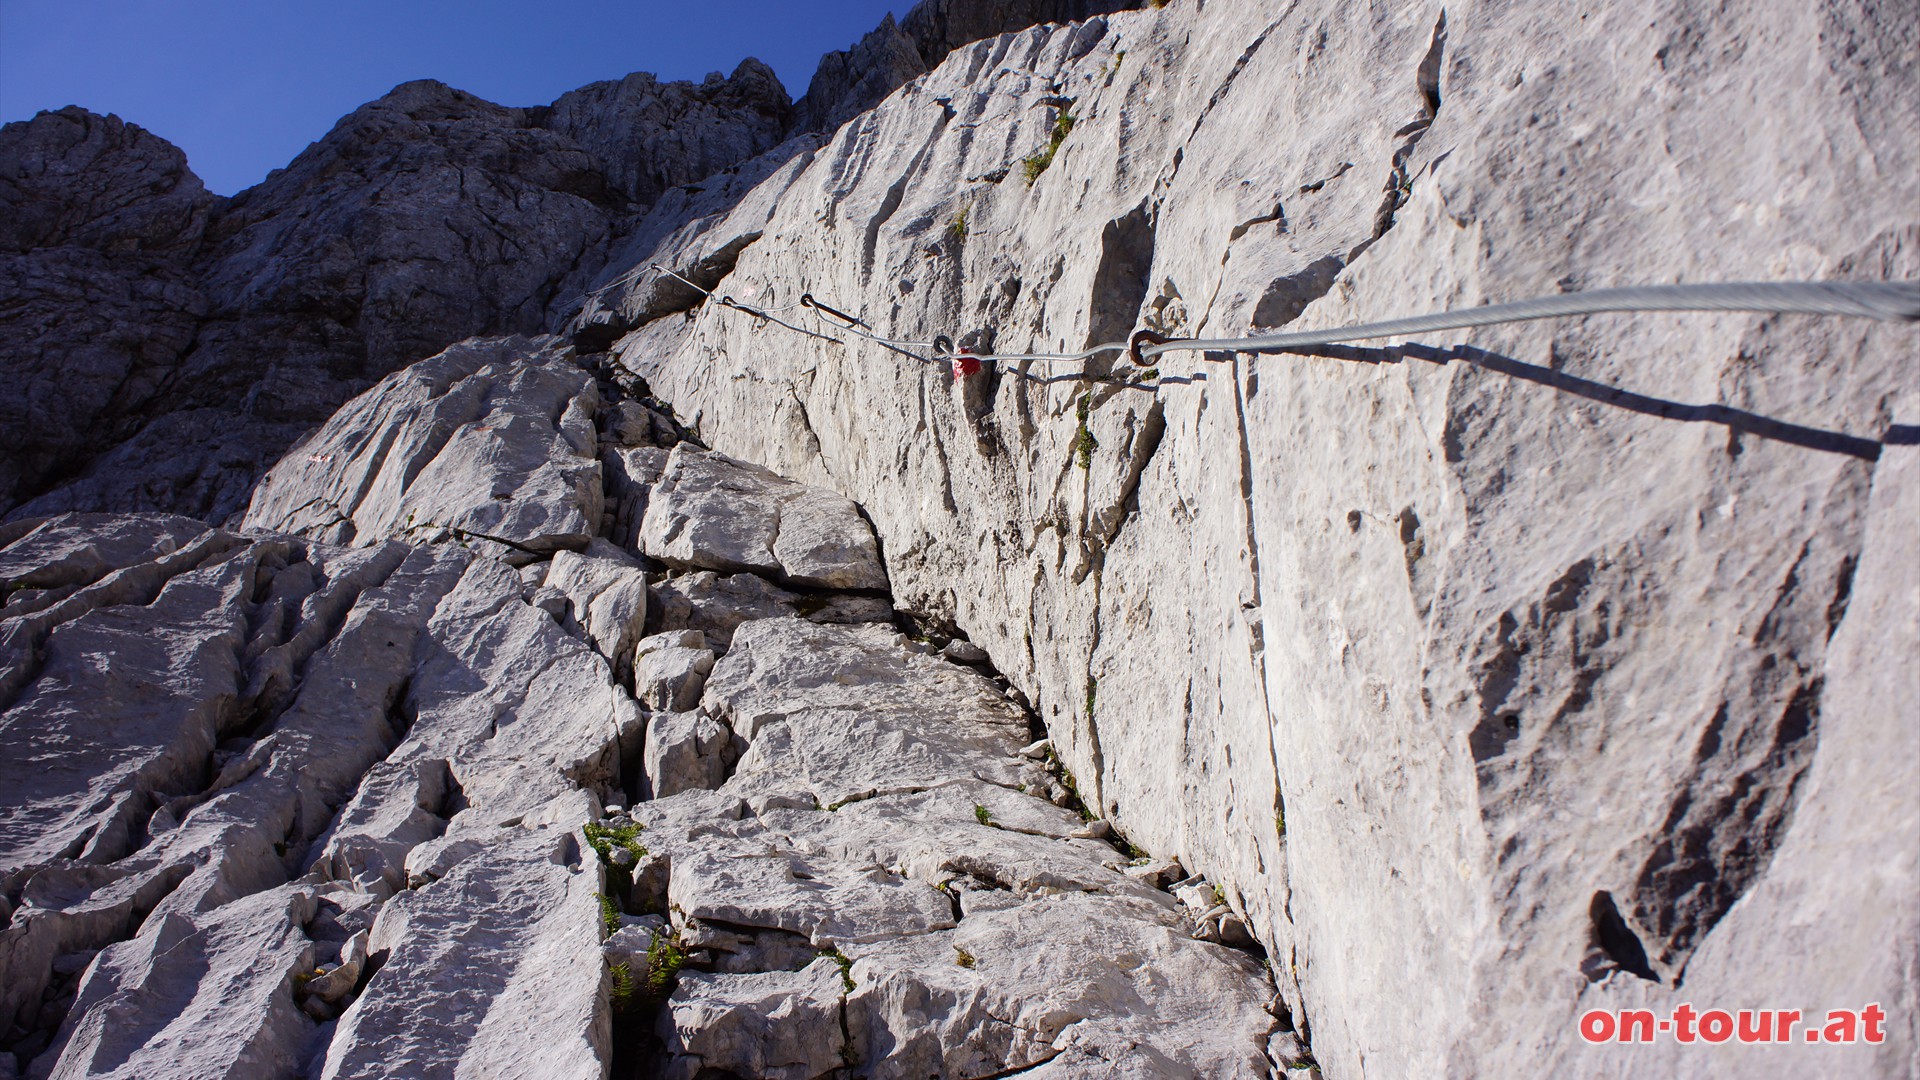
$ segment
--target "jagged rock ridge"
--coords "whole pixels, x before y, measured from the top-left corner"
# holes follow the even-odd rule
[[[544,107],[507,109],[430,80],[408,83],[349,115],[284,169],[228,200],[207,194],[177,149],[135,126],[72,107],[0,129],[0,285],[25,304],[0,316],[0,362],[10,376],[1,397],[0,515],[109,510],[181,512],[223,521],[246,503],[249,486],[298,436],[386,374],[474,334],[537,333],[574,307],[617,236],[633,231],[661,197],[773,151],[789,156],[804,149],[809,134],[866,109],[959,44],[1047,17],[1078,17],[1101,6],[1080,0],[1032,4],[932,5],[878,31],[906,53],[886,60],[867,44],[823,62],[823,70],[860,69],[856,84],[821,74],[797,108],[768,67],[749,58],[728,77],[664,84],[644,73],[583,87]]]

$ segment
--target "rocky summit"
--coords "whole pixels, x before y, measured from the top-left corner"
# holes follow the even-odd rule
[[[0,1080],[413,1077],[548,1078],[1920,1076],[1920,327],[1911,319],[1731,311],[1594,313],[1279,351],[1234,350],[1231,339],[1628,285],[1754,281],[1906,282],[1920,278],[1920,15],[1898,0],[1727,7],[1633,0],[1583,10],[1539,5],[930,0],[824,60],[797,100],[755,59],[694,85],[638,73],[523,108],[416,81],[358,109],[266,182],[228,199],[207,193],[177,148],[132,124],[69,107],[0,129]],[[1159,339],[1210,339],[1205,351],[1137,352]]]

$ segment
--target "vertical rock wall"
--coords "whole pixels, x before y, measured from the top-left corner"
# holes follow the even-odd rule
[[[630,333],[618,352],[719,449],[848,493],[873,517],[901,603],[962,627],[1035,702],[1084,793],[1140,844],[1212,875],[1259,930],[1292,1008],[1333,1076],[1472,1074],[1527,1060],[1554,1074],[1603,1075],[1668,1054],[1674,1069],[1741,1075],[1762,1052],[1824,1068],[1823,1049],[1586,1048],[1574,1021],[1588,1007],[1687,1002],[1816,1010],[1915,998],[1920,686],[1904,665],[1920,610],[1890,525],[1911,511],[1914,331],[1905,327],[1800,317],[1607,315],[1280,356],[1166,354],[1141,388],[1088,381],[1109,366],[1020,365],[961,379],[788,308],[777,316],[834,342],[713,305]],[[1077,349],[1135,326],[1202,335],[1318,325],[1649,280],[1914,277],[1919,269],[1911,19],[1874,3],[1724,12],[1653,3],[1549,16],[1499,5],[1226,5],[1213,2],[1035,29],[964,47],[729,209],[688,221],[648,256],[680,267],[745,242],[717,289],[774,313],[810,293],[903,340],[942,334],[999,351]],[[1911,1009],[1871,1060],[1895,1070],[1916,1043]]]

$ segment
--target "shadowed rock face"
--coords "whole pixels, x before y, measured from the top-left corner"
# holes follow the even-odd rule
[[[967,44],[1040,24],[1077,21],[1116,11],[1145,6],[1144,0],[927,0],[914,6],[899,23],[889,14],[878,27],[849,49],[826,54],[795,110],[794,130],[829,132],[878,103],[900,86],[938,66],[951,51]]]
[[[0,146],[0,251],[17,254],[41,248],[76,246],[122,254],[191,255],[199,243],[218,198],[209,193],[189,169],[184,154],[163,139],[114,117],[101,117],[75,106],[15,124]]]
[[[136,127],[71,109],[7,127],[0,139],[0,201],[10,216],[0,236],[0,281],[21,303],[0,316],[0,360],[14,376],[0,392],[6,462],[0,469],[0,509],[32,514],[71,509],[168,510],[224,518],[244,504],[251,481],[298,435],[392,370],[474,334],[540,332],[605,258],[605,245],[631,206],[767,149],[786,125],[788,100],[765,66],[749,62],[730,79],[703,86],[658,83],[647,76],[588,87],[542,110],[503,108],[432,81],[408,83],[351,114],[283,170],[228,201],[206,194],[178,150]]]
[[[537,329],[575,259],[606,239],[611,205],[589,157],[562,137],[533,126],[522,111],[500,109],[439,85],[418,82],[362,109],[266,183],[232,200],[214,200],[193,180],[177,150],[127,124],[70,111],[7,127],[0,156],[17,180],[7,194],[34,207],[7,239],[22,253],[0,268],[27,304],[0,323],[4,362],[21,377],[7,380],[8,440],[24,444],[9,460],[3,506],[71,477],[28,513],[74,508],[163,509],[225,517],[243,501],[250,481],[294,436],[390,369],[476,331]]]
[[[544,125],[571,138],[598,162],[609,186],[634,203],[649,205],[668,189],[690,184],[756,156],[779,143],[788,129],[793,104],[772,70],[763,63],[749,57],[726,79],[715,73],[702,83],[661,82],[648,73],[634,73],[620,80],[590,84],[555,100],[544,120]]]
[[[219,200],[204,189],[177,148],[135,126],[72,107],[7,126],[0,138],[0,294],[8,298],[0,319],[0,510],[66,475],[135,430],[141,408],[177,369],[210,305],[189,267]]]

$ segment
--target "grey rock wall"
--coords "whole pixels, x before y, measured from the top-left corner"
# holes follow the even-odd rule
[[[72,108],[7,127],[0,139],[0,203],[10,217],[0,238],[0,281],[19,302],[0,315],[0,361],[11,375],[0,397],[6,463],[0,470],[0,511],[26,515],[72,510],[169,511],[223,519],[244,508],[252,482],[297,438],[386,374],[473,334],[538,333],[581,292],[619,228],[667,186],[686,184],[766,150],[784,131],[789,102],[769,70],[755,62],[713,85],[659,84],[648,75],[584,88],[545,108],[505,108],[430,80],[405,84],[351,114],[282,170],[229,200],[206,194],[177,149],[132,125]]]
[[[0,135],[3,410],[0,559],[0,1076],[589,1075],[1516,1075],[1911,1073],[1920,1024],[1920,596],[1912,327],[1792,316],[1608,315],[1262,356],[1222,353],[961,368],[874,344],[797,303],[806,293],[900,339],[1067,351],[1134,331],[1235,336],[1641,281],[1920,277],[1912,11],[1875,2],[1726,11],[1655,2],[1576,14],[1478,4],[1385,9],[1188,2],[1026,29],[1066,7],[927,4],[834,59],[794,106],[752,65],[698,88],[633,78],[520,110],[417,82],[359,110],[283,172],[231,201],[205,195],[173,148],[110,118],[51,113]],[[1675,1008],[1887,1008],[1889,1037],[1876,1047],[1587,1046],[1576,1023],[1588,1008]],[[779,322],[639,272],[657,261]]]
[[[950,52],[965,45],[1040,24],[1084,20],[1097,15],[1142,6],[1141,0],[926,0],[913,6],[897,23],[890,12],[877,27],[848,49],[824,55],[803,97],[795,105],[793,130],[830,132],[879,103],[898,87],[938,66]]]
[[[724,79],[716,72],[702,83],[661,82],[648,73],[634,73],[620,80],[590,84],[556,99],[544,121],[545,126],[570,138],[594,158],[609,186],[632,202],[649,206],[669,189],[695,183],[763,153],[783,140],[793,104],[774,72],[763,63],[749,57]]]
[[[1257,960],[1227,944],[1165,881],[1128,874],[1110,825],[1087,821],[1030,742],[1031,719],[1000,682],[893,627],[869,527],[841,497],[680,443],[620,446],[656,428],[552,339],[476,339],[401,371],[345,407],[263,481],[242,532],[174,516],[59,514],[0,526],[0,1066],[33,1077],[957,1075],[1010,1063],[1107,1076],[1114,1062],[1148,1061],[1182,1075],[1261,1077],[1277,1019]],[[644,500],[689,534],[755,536],[778,560],[730,574],[672,566],[598,537],[603,483],[653,487]],[[601,476],[597,431],[618,432],[612,450],[652,450],[669,461],[647,481]]]
[[[1862,585],[1901,558],[1871,523],[1902,513],[1913,422],[1912,328],[1793,316],[1605,316],[1272,356],[1169,354],[1122,385],[1096,381],[1111,364],[1006,366],[967,378],[865,342],[802,310],[787,317],[832,343],[713,306],[632,331],[618,353],[719,450],[846,493],[874,519],[898,602],[962,629],[1035,704],[1088,802],[1144,847],[1212,875],[1266,944],[1289,1005],[1329,1075],[1611,1075],[1626,1057],[1581,1043],[1575,1020],[1592,1007],[1911,1000],[1920,926],[1920,749],[1910,590],[1867,599]],[[1131,329],[1227,336],[1280,324],[1306,328],[1618,283],[1786,278],[1912,279],[1918,270],[1910,20],[1893,6],[1779,7],[1730,14],[1646,4],[1571,19],[1485,4],[1371,13],[1343,5],[1178,5],[967,45],[731,206],[691,219],[635,259],[681,266],[754,234],[717,289],[771,311],[809,293],[902,340],[942,333],[1002,350],[1075,350]],[[1825,1048],[1685,1048],[1669,1041],[1630,1060],[1690,1074],[1823,1066]],[[1918,1040],[1910,1013],[1862,1065],[1899,1074]]]

